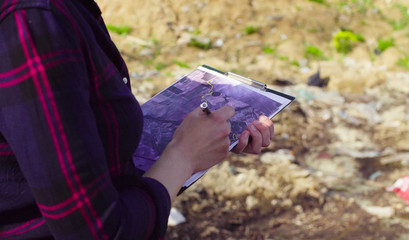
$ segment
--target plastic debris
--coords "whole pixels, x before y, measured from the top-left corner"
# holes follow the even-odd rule
[[[382,219],[387,218],[391,218],[395,213],[394,209],[391,207],[372,206],[370,206],[362,205],[361,207],[368,213]]]
[[[186,222],[186,218],[175,208],[171,208],[170,217],[169,215],[168,225],[171,226],[175,226],[180,224]]]
[[[409,176],[405,176],[396,180],[394,184],[386,189],[387,191],[394,192],[408,203],[409,203]]]
[[[373,173],[369,176],[370,181],[371,180],[376,180],[376,178],[377,178],[383,174],[383,172],[381,171],[377,171]]]
[[[311,75],[308,79],[308,84],[309,86],[326,87],[328,84],[330,79],[329,77],[321,78],[320,74],[320,70],[318,70],[315,74]]]

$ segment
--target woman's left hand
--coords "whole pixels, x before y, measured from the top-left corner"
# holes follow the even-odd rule
[[[266,147],[270,145],[270,141],[273,139],[274,133],[274,126],[272,121],[266,116],[263,115],[259,117],[259,119],[254,121],[253,123],[248,126],[248,129],[243,131],[240,136],[238,144],[231,151],[238,154],[243,152],[248,153],[259,154],[262,147]]]

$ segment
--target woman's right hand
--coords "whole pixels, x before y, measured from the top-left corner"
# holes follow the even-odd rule
[[[234,114],[234,108],[230,106],[225,106],[208,115],[197,108],[186,116],[182,123],[175,132],[171,141],[165,149],[161,156],[149,170],[144,175],[144,177],[154,178],[163,184],[167,189],[172,201],[175,199],[176,195],[185,181],[194,173],[207,169],[220,162],[227,157],[230,143],[229,136],[231,130],[231,126],[229,120]]]
[[[182,123],[175,132],[172,140],[165,151],[176,151],[181,154],[185,164],[191,165],[191,169],[192,173],[207,169],[218,163],[227,157],[230,144],[229,135],[231,131],[231,127],[229,119],[234,115],[235,111],[233,107],[227,105],[209,114],[202,112],[199,107],[187,115]]]

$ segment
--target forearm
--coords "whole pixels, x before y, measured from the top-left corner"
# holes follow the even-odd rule
[[[187,157],[182,154],[181,151],[176,150],[174,142],[170,142],[167,148],[161,156],[156,162],[144,175],[144,177],[152,178],[158,181],[163,184],[168,191],[172,202],[176,198],[177,194],[185,181],[193,174]]]

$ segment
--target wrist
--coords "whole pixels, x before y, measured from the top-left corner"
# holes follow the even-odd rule
[[[168,161],[166,162],[170,163],[175,166],[178,166],[181,171],[181,173],[186,177],[186,181],[194,172],[194,168],[193,164],[192,157],[187,154],[188,153],[188,149],[183,149],[179,143],[175,140],[173,139],[167,146],[166,148],[161,156],[162,159],[163,157],[163,161]]]
[[[176,146],[171,141],[168,145],[160,157],[155,163],[144,175],[144,177],[152,178],[158,181],[163,184],[168,191],[172,201],[175,199],[177,194],[185,182],[192,176],[193,172],[192,165],[189,160],[183,153],[183,151]]]

